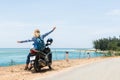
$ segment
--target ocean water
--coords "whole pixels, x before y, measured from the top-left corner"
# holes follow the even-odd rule
[[[12,65],[11,63],[11,62],[14,63],[13,65],[24,64],[25,64],[27,55],[28,55],[29,51],[29,49],[27,48],[0,48],[0,66],[8,66]],[[72,48],[53,48],[52,51],[52,59],[55,60],[64,60],[65,58],[65,52],[68,51],[69,53],[69,58],[71,59],[75,59],[88,58],[88,56],[87,52],[81,52],[81,50],[88,50],[86,49]],[[88,52],[90,53],[90,57],[96,57],[103,56],[103,54],[94,52]]]

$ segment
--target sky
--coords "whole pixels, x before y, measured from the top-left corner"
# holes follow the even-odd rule
[[[30,39],[33,37],[33,33],[34,29],[40,29],[41,33],[42,34],[43,34],[49,31],[55,26],[56,26],[56,30],[48,36],[45,38],[45,42],[47,38],[53,38],[54,41],[51,47],[54,48],[93,48],[93,41],[97,39],[103,38],[112,37],[114,36],[119,37],[120,33],[120,0],[0,0],[0,48],[29,48],[33,45],[30,43],[18,44],[17,41]]]

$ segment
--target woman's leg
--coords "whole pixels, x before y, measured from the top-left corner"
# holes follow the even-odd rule
[[[29,53],[27,57],[25,69],[26,71],[28,68],[28,66],[30,62],[30,58],[31,54]]]

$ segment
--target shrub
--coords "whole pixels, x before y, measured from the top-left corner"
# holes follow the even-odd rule
[[[9,66],[11,66],[15,65],[15,61],[11,59],[10,63],[9,61]]]

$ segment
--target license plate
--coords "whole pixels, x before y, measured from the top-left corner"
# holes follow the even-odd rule
[[[35,60],[36,56],[32,56],[31,55],[30,60]]]

